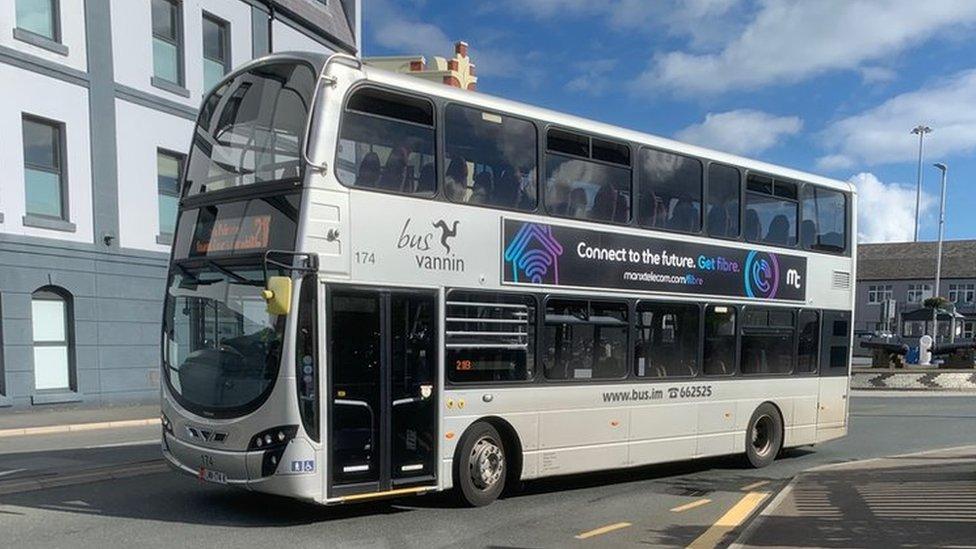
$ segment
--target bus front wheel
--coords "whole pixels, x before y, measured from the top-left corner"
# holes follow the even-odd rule
[[[453,475],[454,485],[463,503],[477,507],[484,506],[494,501],[503,491],[507,474],[507,465],[503,440],[496,428],[485,422],[477,422],[466,431],[459,443],[455,454]]]
[[[783,424],[778,411],[772,404],[767,402],[762,404],[756,409],[749,422],[746,435],[746,457],[750,465],[755,468],[765,467],[772,463],[782,448],[783,440]]]

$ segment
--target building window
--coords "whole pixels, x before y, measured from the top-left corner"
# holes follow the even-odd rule
[[[697,159],[667,152],[643,148],[640,152],[640,193],[638,219],[641,226],[659,228],[679,232],[698,233],[701,227],[701,210],[703,179],[703,164]]]
[[[628,306],[624,303],[604,303],[557,299],[552,299],[547,303],[545,316],[544,371],[546,378],[556,380],[618,379],[627,376]]]
[[[962,326],[962,330],[961,337],[965,339],[973,339],[976,334],[976,322],[970,321],[965,321]]]
[[[720,164],[710,164],[708,170],[706,227],[709,236],[724,238],[738,238],[740,231],[740,173],[738,169]]]
[[[58,0],[16,0],[16,18],[17,28],[40,36],[56,42],[60,41],[59,9]]]
[[[907,294],[907,302],[912,303],[921,303],[926,299],[933,296],[932,285],[927,283],[925,284],[909,284]]]
[[[68,390],[72,389],[71,362],[71,329],[72,315],[70,298],[63,290],[45,286],[32,294],[31,313],[33,340],[34,382],[36,390]]]
[[[892,285],[869,285],[868,287],[867,302],[871,304],[877,304],[882,303],[893,298],[893,290]]]
[[[973,304],[976,299],[976,284],[950,284],[948,298],[951,302],[959,304]]]
[[[754,174],[749,174],[747,180],[746,204],[744,225],[746,241],[752,242],[791,247],[795,246],[797,241],[797,222],[798,212],[797,187],[794,183]]]
[[[700,336],[700,307],[694,304],[682,304],[641,302],[637,307],[636,340],[634,344],[636,376],[641,377],[690,377],[696,375],[698,368],[698,355]]]
[[[203,49],[204,89],[209,90],[214,88],[230,70],[231,66],[230,55],[230,32],[229,23],[205,12],[202,20],[203,34]]]
[[[545,204],[549,213],[557,216],[588,220],[622,223],[628,222],[630,218],[631,188],[631,165],[630,148],[627,144],[608,141],[558,129],[549,129],[547,137]]]
[[[161,235],[174,235],[180,194],[179,178],[183,168],[184,156],[177,153],[159,150],[157,154],[157,175],[159,230]]]
[[[26,210],[26,214],[59,219],[67,219],[67,211],[64,188],[63,151],[64,151],[63,128],[61,124],[26,116],[23,117],[23,133],[24,149]]]
[[[154,77],[179,86],[183,85],[182,50],[182,13],[180,3],[174,0],[152,0],[152,24]]]

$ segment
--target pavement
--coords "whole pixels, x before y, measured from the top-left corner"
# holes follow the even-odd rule
[[[736,458],[708,459],[619,471],[528,481],[522,490],[481,509],[460,508],[449,493],[336,507],[324,507],[200,482],[165,469],[159,468],[158,426],[141,427],[153,430],[151,443],[139,444],[140,432],[131,433],[129,442],[107,441],[123,428],[0,438],[0,488],[12,482],[23,483],[20,490],[0,494],[0,522],[4,529],[4,545],[23,547],[237,546],[396,547],[710,547],[730,545],[741,535],[768,532],[753,519],[760,512],[779,512],[783,490],[823,466],[856,467],[861,460],[971,444],[976,440],[976,406],[971,396],[907,396],[903,393],[895,397],[854,395],[849,436],[817,447],[792,450],[764,470],[748,469]],[[869,519],[845,521],[844,513],[857,513],[837,500],[838,521],[815,516],[785,517],[780,537],[743,538],[739,541],[762,546],[792,544],[811,546],[877,547]],[[976,471],[976,464],[931,458],[927,471],[915,471],[916,493],[935,498],[920,482],[940,487],[946,496],[964,498],[947,503],[961,509],[968,504],[965,471]],[[84,449],[6,453],[10,441],[61,439],[81,434],[93,437]],[[926,547],[959,538],[959,530],[975,539],[976,524],[952,521],[931,532]],[[862,477],[877,485],[885,483],[879,475],[866,469],[848,471],[845,479],[828,484],[838,490]],[[921,511],[924,498],[899,492],[899,497]],[[811,521],[813,535],[789,537],[805,521]],[[886,537],[887,546],[902,545],[897,538]],[[760,515],[761,521],[779,519],[776,515]],[[36,475],[55,472],[42,483]],[[931,507],[934,517],[946,508]]]
[[[973,547],[976,542],[976,446],[966,446],[815,468],[799,475],[749,526],[734,545],[738,549],[775,546],[836,548],[855,547]]]

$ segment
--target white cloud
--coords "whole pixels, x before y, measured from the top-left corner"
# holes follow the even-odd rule
[[[858,69],[862,79],[865,84],[874,84],[885,83],[893,81],[897,78],[897,72],[894,70],[886,67],[878,66],[866,66]]]
[[[708,113],[703,122],[689,126],[676,133],[675,137],[679,140],[737,154],[755,154],[766,150],[780,142],[783,138],[798,133],[802,127],[802,119],[794,116],[776,116],[765,112],[747,109],[740,109],[719,113]]]
[[[699,54],[677,51],[655,55],[649,68],[635,80],[634,85],[639,90],[663,88],[677,92],[712,94],[731,90],[754,89],[762,86],[793,83],[833,70],[854,70],[866,63],[893,56],[908,47],[928,39],[943,29],[971,23],[976,19],[976,2],[951,0],[823,0],[764,0],[754,19],[718,52]]]
[[[913,160],[917,158],[918,138],[909,131],[919,123],[928,124],[934,131],[925,137],[926,158],[937,158],[976,150],[976,69],[956,73],[944,80],[911,92],[898,95],[869,110],[832,123],[823,132],[822,137],[830,153],[818,161],[822,166],[847,167],[857,164],[872,165]],[[845,159],[847,165],[837,162],[840,158]]]
[[[895,183],[884,183],[871,173],[863,172],[850,177],[849,181],[857,187],[858,197],[858,242],[900,242],[911,241],[914,236],[914,227],[916,192],[914,187]],[[921,202],[921,217],[935,204],[934,198],[923,192]]]
[[[612,82],[611,78],[607,75],[617,66],[618,61],[614,59],[596,59],[598,60],[585,61],[578,66],[579,70],[577,76],[567,82],[566,87],[567,91],[582,93],[594,96],[600,95],[606,91]]]
[[[383,47],[399,51],[404,55],[421,54],[447,56],[453,51],[453,42],[444,31],[435,25],[415,20],[404,11],[388,0],[371,0],[365,3],[366,13],[364,18],[369,32],[375,42]]]

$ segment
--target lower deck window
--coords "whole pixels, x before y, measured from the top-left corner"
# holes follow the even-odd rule
[[[446,362],[449,380],[453,382],[479,382],[522,381],[532,379],[534,375],[535,329],[536,311],[534,298],[530,296],[518,296],[454,291],[449,294],[446,304],[447,317],[446,326]]]
[[[721,305],[708,305],[705,310],[703,352],[703,371],[705,375],[729,375],[734,374],[736,350],[736,310],[733,306]]]
[[[700,310],[698,306],[693,304],[677,304],[644,302],[637,305],[637,328],[635,345],[635,369],[637,377],[671,377],[694,376],[698,369],[699,330]]]
[[[607,303],[554,299],[547,303],[545,325],[545,351],[544,366],[546,378],[555,380],[578,379],[612,379],[624,377],[627,372],[628,307],[623,303]]]
[[[747,375],[768,374],[786,374],[792,372],[794,359],[794,312],[787,310],[747,307],[743,313],[740,356],[740,372]]]

